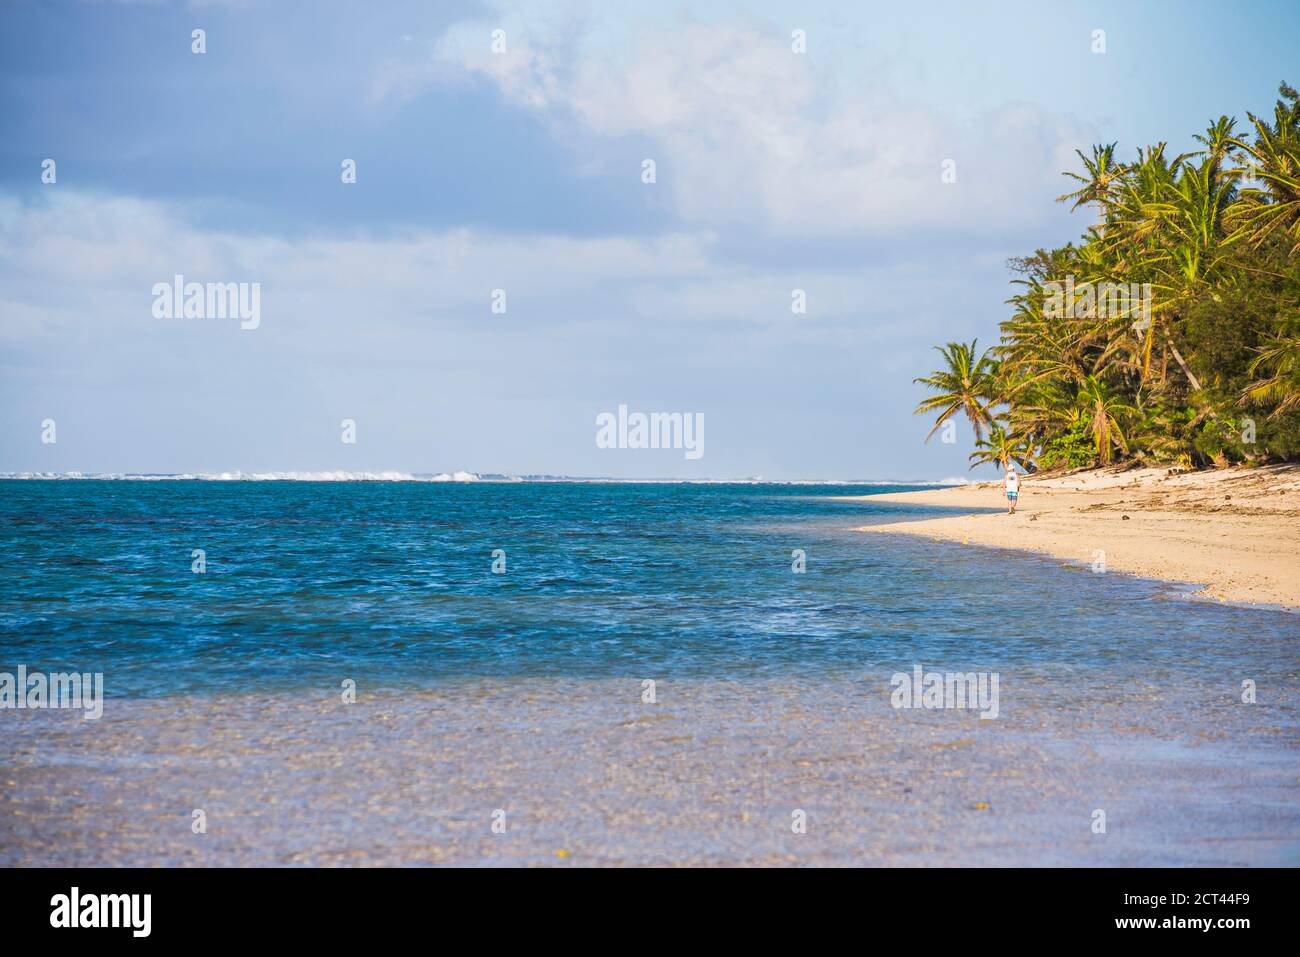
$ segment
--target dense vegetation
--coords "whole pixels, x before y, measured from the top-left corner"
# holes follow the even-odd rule
[[[975,342],[940,347],[945,368],[917,380],[936,392],[917,407],[917,414],[939,412],[932,435],[954,417],[965,414],[976,432],[975,463],[1014,461],[1031,470],[1133,461],[1189,467],[1300,458],[1300,95],[1284,83],[1272,118],[1248,114],[1250,130],[1239,133],[1236,120],[1222,117],[1195,139],[1203,149],[1169,159],[1164,142],[1141,150],[1131,163],[1117,161],[1114,144],[1095,146],[1081,173],[1067,173],[1080,187],[1059,200],[1096,209],[1097,221],[1078,242],[1010,261],[1018,291],[1009,301],[1015,311],[1001,326],[1001,342],[981,354]]]

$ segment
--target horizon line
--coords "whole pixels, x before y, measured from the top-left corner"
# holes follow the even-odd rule
[[[970,484],[970,479],[954,476],[934,480],[918,479],[814,478],[770,479],[761,476],[684,478],[647,476],[641,477],[591,476],[543,473],[407,472],[392,470],[275,470],[246,472],[239,470],[216,472],[86,472],[70,470],[61,472],[43,471],[16,471],[0,472],[0,480],[97,481],[217,481],[348,482],[406,482],[432,484],[718,484],[759,484],[952,486]]]

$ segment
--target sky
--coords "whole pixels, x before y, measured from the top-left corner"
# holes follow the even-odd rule
[[[1300,4],[1178,2],[672,3],[17,3],[0,7],[0,472],[471,472],[620,477],[927,480],[967,475],[973,437],[962,422],[955,443],[923,442],[931,422],[912,413],[944,341],[995,342],[1012,290],[1006,259],[1077,239],[1092,215],[1056,202],[1081,149],[1117,140],[1122,158],[1163,139],[1179,152],[1216,116],[1270,111],[1280,80],[1300,84]],[[620,409],[703,418],[702,451],[600,447],[596,417]],[[257,322],[171,313],[159,298],[179,274],[185,282],[257,285]]]

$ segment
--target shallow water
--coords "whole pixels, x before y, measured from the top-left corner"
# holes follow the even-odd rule
[[[1063,566],[1045,558],[851,531],[868,522],[923,514],[904,506],[840,500],[889,488],[738,485],[439,485],[404,483],[47,482],[0,482],[0,671],[103,671],[108,702],[98,722],[67,711],[0,711],[0,863],[558,863],[571,863],[1236,864],[1300,862],[1300,615],[1189,601],[1168,585]],[[924,669],[998,674],[999,717],[982,721],[974,711],[891,708],[891,674]],[[204,807],[213,826],[201,837],[189,829],[191,810]],[[492,810],[508,810],[507,834],[490,831]],[[793,810],[808,812],[807,833],[790,831]],[[206,550],[206,574],[191,572],[193,548]],[[1091,832],[1094,810],[1107,811],[1108,833]],[[805,550],[806,573],[791,572],[791,550]],[[506,573],[492,574],[493,549],[506,551]],[[342,702],[343,680],[356,681],[357,703]],[[1245,679],[1256,682],[1257,702],[1241,702]],[[657,702],[642,701],[644,680],[656,681]]]
[[[895,711],[872,672],[829,678],[663,679],[651,705],[637,679],[536,677],[451,679],[432,690],[366,691],[348,705],[331,692],[191,696],[120,701],[96,723],[59,711],[19,712],[7,727],[0,773],[8,791],[0,821],[0,865],[624,865],[1260,865],[1297,863],[1300,847],[1295,752],[1269,705],[1247,710],[1203,687],[1194,706],[1157,687],[1097,689],[1070,683],[1025,683],[1003,674],[1016,707],[988,722],[970,711]],[[205,832],[192,831],[194,811],[203,811]],[[1093,831],[1097,811],[1105,813],[1105,833]],[[799,811],[807,824],[800,834],[791,828]]]
[[[631,485],[440,485],[405,483],[87,482],[0,482],[0,666],[104,672],[110,696],[232,691],[315,684],[347,669],[373,682],[431,684],[454,676],[619,675],[651,670],[700,677],[806,674],[849,667],[909,668],[912,662],[984,670],[1013,667],[1128,670],[1150,677],[1211,670],[1277,679],[1296,674],[1298,616],[1174,600],[1165,586],[1061,567],[1045,559],[853,533],[853,526],[910,512],[901,506],[841,501],[838,496],[890,490],[878,487]],[[794,548],[807,552],[806,573],[790,571]],[[205,550],[207,573],[193,574],[191,551]],[[492,574],[493,549],[505,550],[506,572]]]

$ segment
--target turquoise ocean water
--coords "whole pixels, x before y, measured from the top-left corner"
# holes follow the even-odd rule
[[[336,680],[342,669],[375,685],[426,685],[465,677],[670,675],[730,678],[827,675],[847,669],[1017,670],[1069,681],[1104,675],[1109,686],[1126,677],[1198,689],[1220,683],[1229,694],[1240,678],[1295,685],[1300,618],[1292,614],[1186,600],[1176,588],[1030,556],[852,531],[863,523],[928,514],[912,507],[838,499],[893,490],[887,486],[620,484],[441,484],[402,482],[42,481],[0,481],[0,669],[103,671],[108,697],[291,688]],[[192,572],[194,548],[205,551],[206,573]],[[806,553],[806,572],[791,572],[793,550]],[[505,552],[505,573],[492,573],[495,549]]]

